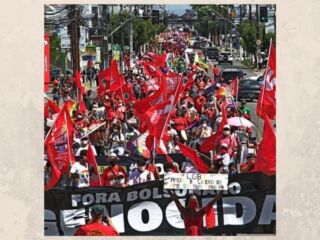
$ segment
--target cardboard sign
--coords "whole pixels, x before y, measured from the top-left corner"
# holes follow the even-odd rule
[[[166,173],[164,177],[164,188],[167,189],[184,189],[205,190],[224,190],[228,189],[228,174],[210,174],[190,173]]]

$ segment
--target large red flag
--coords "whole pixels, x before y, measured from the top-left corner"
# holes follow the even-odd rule
[[[119,73],[118,69],[118,65],[116,60],[114,58],[111,62],[110,67],[104,70],[100,71],[98,76],[99,80],[98,93],[99,95],[103,95],[108,88],[111,92],[118,90],[119,88],[125,84],[124,81],[123,76]]]
[[[115,91],[121,87],[123,84],[124,86],[124,81],[120,74],[119,74],[117,61],[114,58],[111,62],[110,68],[110,72],[111,76],[110,77],[110,91]]]
[[[216,144],[217,139],[223,134],[223,128],[227,123],[227,116],[226,111],[227,101],[224,101],[221,105],[222,116],[222,120],[216,133],[205,139],[201,146],[200,144],[199,150],[202,152],[206,153],[214,149]]]
[[[264,73],[264,83],[262,87],[261,86],[261,90],[257,104],[257,108],[256,109],[257,115],[263,118],[263,112],[267,113],[268,118],[274,120],[276,116],[276,50],[273,44],[270,44],[269,58],[268,65]]]
[[[116,91],[116,93],[119,97],[124,99],[125,104],[127,104],[131,102],[131,101],[135,102],[138,100],[135,97],[134,92],[133,94],[133,89],[131,84],[126,84],[122,86]]]
[[[90,187],[95,186],[101,186],[101,179],[99,173],[97,164],[91,144],[89,144],[87,152],[87,161],[89,170],[92,169],[93,169],[93,172],[92,175],[90,170]]]
[[[103,95],[107,89],[110,89],[110,70],[109,68],[104,70],[103,70],[99,72],[98,77],[98,90],[97,90],[99,95]]]
[[[144,68],[145,74],[151,77],[160,77],[164,74],[163,73],[158,67],[153,64],[149,62],[142,62]]]
[[[178,144],[178,145],[182,154],[186,157],[188,157],[192,162],[195,167],[196,167],[198,171],[202,173],[206,173],[209,171],[209,167],[198,155],[196,151],[189,147],[183,144],[179,143]]]
[[[55,160],[55,153],[56,153],[54,144],[53,143],[49,143],[45,145],[45,146],[47,150],[48,161],[49,161],[51,168],[51,177],[49,181],[45,186],[45,191],[47,191],[49,190],[56,185],[59,180],[61,176],[61,172],[58,167],[57,163]]]
[[[267,173],[272,173],[272,174],[276,172],[276,136],[270,120],[269,119],[266,113],[264,113],[264,122],[263,137],[258,147],[256,161],[253,171],[255,172],[260,171]]]
[[[165,52],[161,55],[156,55],[153,57],[154,59],[152,63],[156,66],[161,67],[165,67],[166,65],[166,54]]]
[[[72,121],[68,112],[65,104],[61,110],[49,132],[45,140],[45,145],[51,143],[55,145],[54,152],[54,156],[55,156],[54,160],[62,174],[68,173],[70,164],[75,162],[75,159],[72,147],[73,141],[73,126]]]
[[[165,90],[164,91],[165,86],[166,85],[162,84],[161,85],[158,91],[157,91],[153,94],[147,97],[136,102],[134,106],[136,112],[140,113],[144,113],[147,109],[155,105],[164,103],[165,101],[166,103]]]

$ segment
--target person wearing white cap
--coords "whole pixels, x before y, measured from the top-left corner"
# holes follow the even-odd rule
[[[228,148],[228,154],[229,154],[231,158],[231,162],[237,156],[237,152],[238,144],[237,140],[231,133],[230,129],[230,125],[225,124],[223,128],[223,135],[219,138],[217,142],[218,143],[217,147],[221,149],[221,145],[224,143],[227,144]]]
[[[220,154],[214,157],[215,162],[215,166],[216,165],[220,166],[219,173],[227,173],[229,172],[229,168],[228,168],[231,161],[230,156],[228,153],[228,144],[224,143],[223,142],[220,146],[220,150],[219,152]]]

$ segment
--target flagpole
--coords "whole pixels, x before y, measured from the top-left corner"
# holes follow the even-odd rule
[[[68,150],[69,158],[69,162],[70,166],[72,164],[71,157],[71,144],[69,144],[70,139],[69,138],[69,130],[67,118],[66,113],[68,114],[70,114],[65,111],[64,115],[64,119],[67,126],[67,140]]]
[[[267,64],[264,75],[264,79],[263,81],[264,85],[262,91],[262,97],[260,103],[259,111],[258,115],[260,116],[261,114],[262,102],[263,102],[265,87],[266,89],[266,81],[265,83],[266,79],[267,71],[269,67],[270,55],[272,44],[272,38],[270,38],[269,50],[268,55],[268,59]],[[259,125],[260,121],[258,119],[258,124],[257,126],[260,131],[260,129]]]
[[[171,112],[173,108],[174,103],[179,87],[182,79],[181,76],[175,93],[171,106],[170,105],[170,109],[167,117],[163,128],[160,136],[160,140],[162,138],[164,131],[166,128],[167,122],[171,114]]]

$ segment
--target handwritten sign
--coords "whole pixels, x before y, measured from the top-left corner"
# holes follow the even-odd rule
[[[210,174],[190,173],[166,173],[164,177],[164,188],[167,189],[183,189],[204,190],[227,190],[228,188],[228,174]]]

